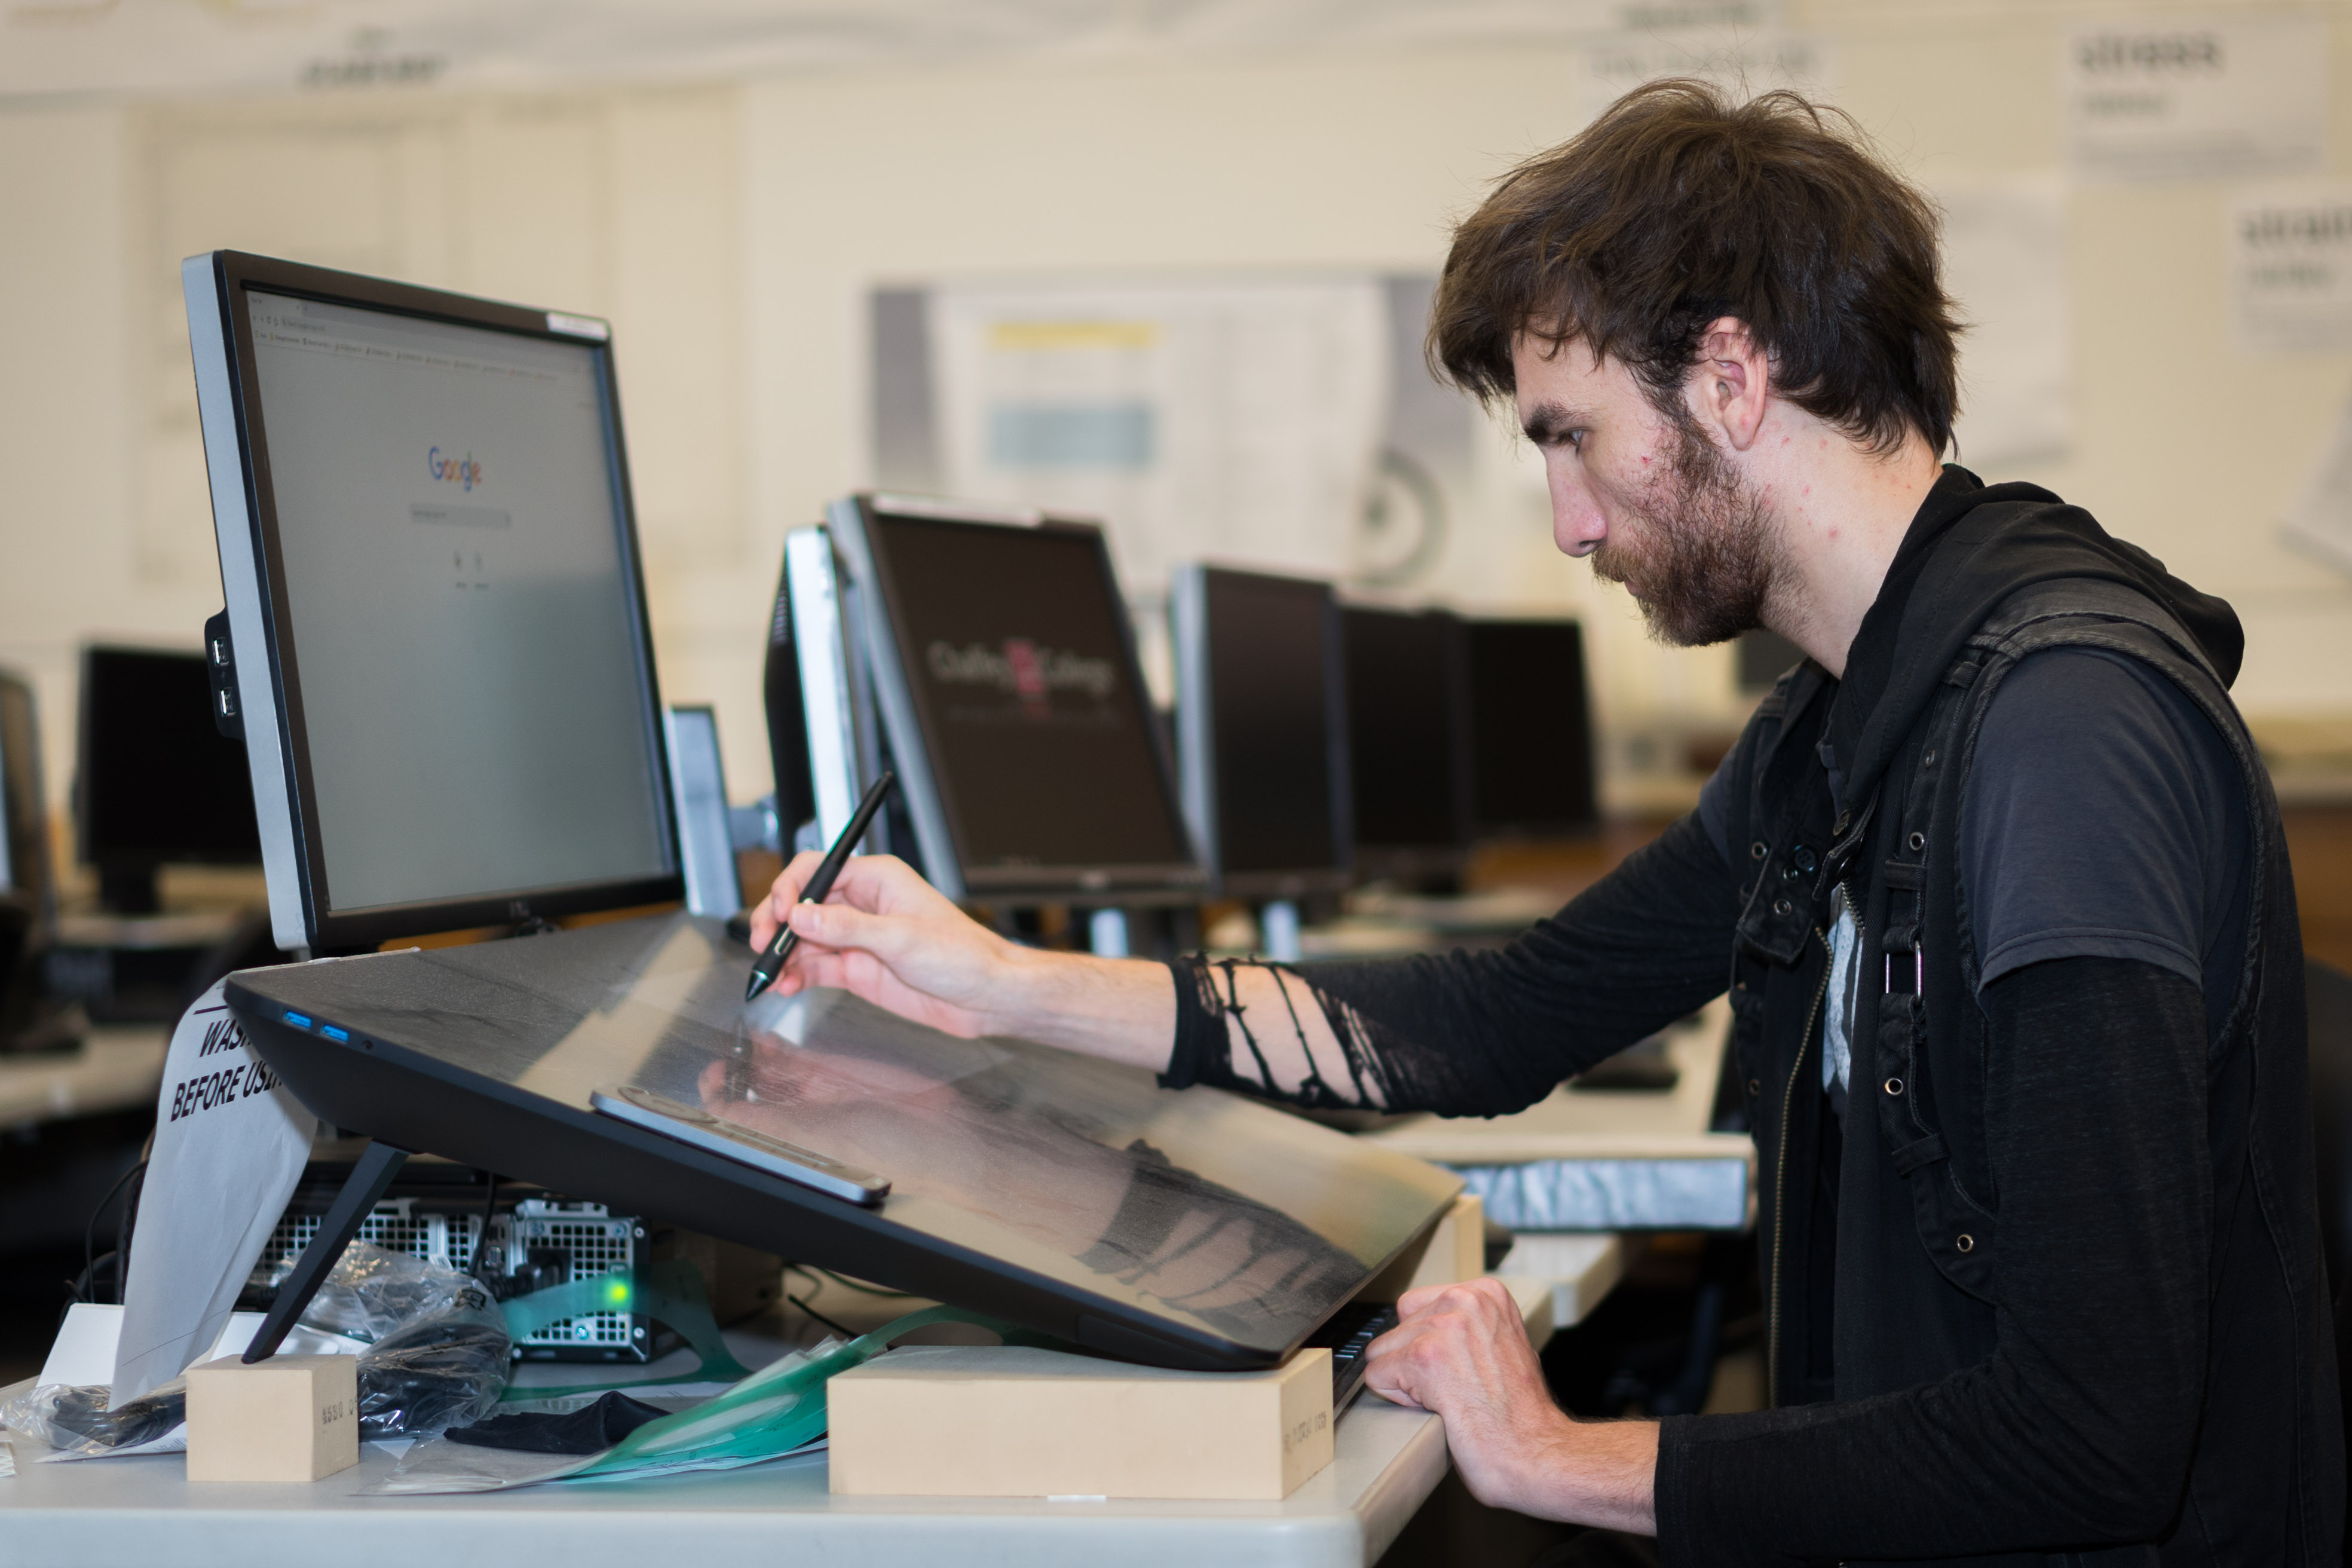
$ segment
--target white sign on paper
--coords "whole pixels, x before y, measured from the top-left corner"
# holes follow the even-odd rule
[[[2328,179],[2268,183],[2239,190],[2230,205],[2228,239],[2235,341],[2240,351],[2253,353],[2322,353],[2352,349],[2352,180]]]
[[[127,1279],[126,1302],[113,1371],[111,1402],[119,1405],[171,1381],[222,1335],[239,1293],[300,1177],[319,1123],[252,1052],[215,983],[182,1017],[170,1045],[160,1094],[153,1146],[142,1186]]]
[[[2077,24],[2062,39],[2060,76],[2071,169],[2080,178],[2103,181],[2174,180],[2272,176],[2318,172],[2324,157],[2328,106],[2329,27],[2320,17],[2219,17],[2203,21],[2150,17]]]
[[[1624,93],[1647,81],[1670,77],[1694,77],[1727,89],[1743,99],[1786,88],[1813,98],[1827,96],[1832,85],[1830,54],[1820,40],[1801,34],[1777,30],[1761,32],[1703,30],[1691,32],[1633,34],[1595,43],[1585,51],[1585,68],[1576,80],[1580,109],[1586,121],[1595,117]]]
[[[1381,287],[1372,277],[1187,282],[971,283],[941,286],[932,293],[931,341],[947,489],[957,497],[1096,517],[1104,521],[1122,584],[1131,595],[1163,593],[1172,565],[1204,557],[1330,574],[1349,570],[1391,403],[1389,327]]]
[[[1960,341],[1961,412],[1958,431],[1961,463],[1988,466],[2063,451],[2072,437],[2071,339],[2064,193],[2055,175],[2030,174],[1940,183],[1932,193],[1945,212],[1944,247],[1946,282],[1968,327]]]
[[[2342,570],[2352,574],[2352,401],[2347,402],[2308,479],[2289,509],[2281,531],[2290,543],[2301,545]]]

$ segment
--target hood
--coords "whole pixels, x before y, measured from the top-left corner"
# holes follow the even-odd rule
[[[2082,578],[2118,583],[2138,590],[2168,611],[2194,639],[2225,687],[2233,682],[2243,656],[2243,629],[2230,605],[2176,578],[2148,552],[2108,534],[2087,512],[2030,483],[1987,485],[1968,470],[1949,464],[1918,511],[1849,651],[1846,671],[1831,707],[1826,740],[1846,801],[1868,800],[1898,746],[1929,702],[1943,675],[1977,628],[2000,604],[2025,586],[2058,578]]]

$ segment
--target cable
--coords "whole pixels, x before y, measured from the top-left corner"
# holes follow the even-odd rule
[[[814,1321],[845,1338],[854,1340],[859,1336],[856,1332],[819,1311],[803,1300],[787,1291],[784,1299]]]
[[[96,1261],[94,1238],[99,1218],[106,1207],[131,1179],[144,1172],[148,1161],[142,1159],[117,1179],[91,1211],[85,1227],[85,1270],[76,1284],[74,1298],[76,1301],[85,1300],[85,1292],[94,1292]]]
[[[484,1258],[490,1237],[496,1208],[500,1178],[495,1172],[484,1171],[488,1190],[480,1227],[469,1262],[469,1272],[488,1289],[493,1300],[498,1299],[498,1293],[489,1277],[483,1272]]]
[[[122,1200],[121,1212],[118,1221],[118,1245],[116,1250],[115,1276],[118,1305],[127,1305],[127,1281],[131,1243],[137,1208],[143,1188],[143,1174],[148,1162],[143,1160],[132,1170],[131,1182]]]
[[[855,1280],[825,1268],[802,1264],[793,1264],[786,1267],[818,1276],[842,1288],[857,1293],[889,1299],[915,1299],[913,1293],[888,1289]]]

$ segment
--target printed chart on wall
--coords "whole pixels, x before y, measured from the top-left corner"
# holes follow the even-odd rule
[[[1387,300],[1379,279],[1363,276],[1220,281],[944,284],[930,292],[929,338],[941,477],[948,494],[1103,518],[1123,584],[1131,595],[1159,595],[1179,560],[1204,556],[1321,574],[1348,569],[1390,416],[1391,373]]]
[[[2352,179],[2316,179],[2254,184],[2233,192],[2227,221],[2234,339],[2239,352],[2254,354],[2337,353],[2352,349]]]
[[[2230,16],[2208,20],[2160,19],[2109,21],[2074,26],[2062,40],[2060,76],[2071,173],[2087,181],[2147,181],[2261,177],[2316,173],[2323,163],[2327,123],[2329,24],[2318,16]]]

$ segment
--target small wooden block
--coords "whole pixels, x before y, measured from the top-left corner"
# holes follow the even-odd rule
[[[310,1482],[350,1468],[358,1461],[359,1425],[355,1357],[350,1355],[280,1354],[249,1366],[233,1356],[191,1367],[186,1373],[187,1474],[190,1481]]]
[[[1151,1498],[1278,1500],[1329,1463],[1333,1453],[1331,1353],[1322,1349],[1302,1350],[1279,1368],[1259,1373],[1199,1373],[1145,1367],[1042,1349],[1003,1346],[902,1346],[831,1380],[827,1390],[830,1491],[846,1495]]]
[[[1462,1193],[1438,1220],[1424,1241],[1398,1257],[1358,1293],[1358,1300],[1394,1302],[1410,1290],[1433,1285],[1457,1283],[1478,1278],[1485,1272],[1485,1229],[1482,1200],[1475,1194]]]
[[[1476,1279],[1485,1272],[1485,1228],[1482,1198],[1473,1194],[1459,1194],[1446,1215],[1440,1221],[1407,1289],[1457,1283]]]

